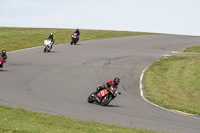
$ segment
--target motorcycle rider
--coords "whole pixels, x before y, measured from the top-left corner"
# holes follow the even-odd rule
[[[105,81],[103,85],[100,85],[97,87],[96,96],[97,101],[100,102],[102,98],[103,97],[101,93],[98,93],[101,91],[105,89],[110,89],[108,88],[113,87],[113,89],[117,90],[117,88],[120,82],[120,79],[117,77],[116,77],[112,80],[108,80],[106,83]],[[120,91],[119,94],[121,94]]]
[[[79,41],[80,32],[79,29],[76,29],[75,32],[72,32],[77,34],[77,41]]]
[[[51,50],[53,45],[55,41],[53,34],[54,33],[50,33],[49,37],[46,38],[50,40],[51,40],[52,44],[51,45],[50,51]]]
[[[6,62],[7,58],[6,50],[4,48],[0,54],[0,56],[2,56],[4,63]]]

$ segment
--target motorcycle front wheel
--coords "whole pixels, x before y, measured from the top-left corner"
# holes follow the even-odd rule
[[[100,105],[101,104],[103,106],[104,106],[108,105],[111,101],[112,99],[112,95],[108,95],[110,94],[107,95],[102,98]]]
[[[75,46],[77,42],[75,39],[74,42]]]
[[[88,103],[92,103],[95,102],[95,92],[94,92],[90,94],[88,98]]]

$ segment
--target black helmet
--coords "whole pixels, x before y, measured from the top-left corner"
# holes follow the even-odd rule
[[[76,32],[79,32],[79,29],[76,29]]]
[[[6,49],[2,50],[2,56],[6,56],[6,50],[4,50]]]
[[[106,87],[110,87],[112,85],[110,83],[106,82],[104,82],[104,86]]]
[[[53,36],[53,33],[50,33],[50,36]]]
[[[121,80],[117,77],[115,77],[113,81],[115,85],[118,85],[120,81]]]

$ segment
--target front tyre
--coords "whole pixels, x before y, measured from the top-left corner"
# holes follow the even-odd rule
[[[110,94],[107,95],[102,98],[100,105],[101,104],[103,106],[104,106],[108,105],[111,101],[112,99],[112,95],[108,95]]]
[[[77,41],[75,38],[74,43],[76,46]]]
[[[44,48],[44,52],[46,52],[46,48]]]
[[[48,51],[49,53],[52,48],[52,45],[51,45]]]
[[[90,94],[88,98],[88,103],[92,103],[95,102],[95,92],[94,92]]]

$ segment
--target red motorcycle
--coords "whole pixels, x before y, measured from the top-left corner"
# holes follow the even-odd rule
[[[78,37],[77,33],[73,33],[71,37],[71,46],[74,42],[75,45],[78,41]]]
[[[0,56],[0,68],[3,68],[3,65],[4,61],[2,56]]]
[[[108,88],[107,88],[99,92],[100,93],[95,92],[91,93],[88,98],[88,103],[92,103],[94,102],[98,103],[103,106],[105,106],[109,104],[117,95],[117,94],[121,95],[121,93],[116,91],[118,90],[117,89],[112,87]],[[102,97],[103,96],[100,102],[99,100],[98,102],[97,98],[97,94],[98,96],[101,92]]]

